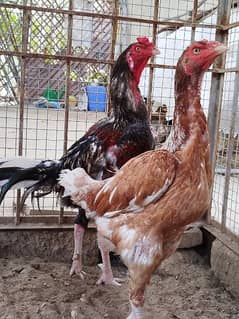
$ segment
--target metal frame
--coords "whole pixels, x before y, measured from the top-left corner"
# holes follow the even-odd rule
[[[23,13],[22,44],[21,50],[0,50],[0,55],[13,56],[21,57],[21,67],[20,106],[18,155],[23,155],[24,111],[24,95],[26,64],[26,59],[31,58],[38,58],[63,60],[66,64],[66,83],[64,120],[64,141],[63,152],[67,149],[69,115],[70,70],[72,62],[80,62],[109,65],[111,74],[115,56],[116,40],[119,23],[123,22],[140,23],[152,26],[152,39],[156,42],[158,26],[165,26],[166,31],[168,27],[176,29],[187,26],[191,27],[191,40],[195,40],[195,32],[197,27],[212,29],[216,29],[216,39],[227,44],[229,30],[239,26],[239,22],[230,23],[231,0],[218,0],[218,19],[216,24],[201,23],[197,18],[197,14],[198,0],[194,0],[191,21],[180,22],[180,21],[158,20],[158,15],[160,8],[159,0],[154,0],[153,16],[152,19],[146,19],[119,15],[120,0],[113,0],[112,13],[108,14],[73,10],[73,0],[69,0],[69,6],[67,10],[63,9],[39,7],[26,5],[27,1],[23,1],[23,5],[5,3],[1,3],[0,7],[12,9],[20,9]],[[66,53],[62,55],[58,54],[32,53],[27,51],[28,43],[27,43],[29,28],[29,23],[32,11],[60,14],[65,14],[68,18],[67,33],[67,46]],[[75,56],[72,52],[72,34],[73,16],[99,18],[110,20],[112,24],[112,33],[110,54],[108,59],[99,59]],[[236,76],[239,84],[239,65],[232,68],[225,68],[225,56],[214,65],[212,76],[212,84],[210,93],[209,114],[208,122],[210,131],[211,153],[211,158],[214,172],[216,164],[216,145],[217,143],[223,93],[224,76],[225,72],[236,72]],[[17,207],[16,217],[0,217],[1,224],[15,223],[17,225],[20,223],[44,223],[57,225],[68,224],[72,224],[73,220],[72,214],[66,213],[61,208],[58,216],[49,216],[46,211],[40,216],[35,216],[29,217],[20,215],[20,212]],[[231,164],[232,144],[232,138],[230,138],[229,148],[226,166],[226,180],[224,192],[224,204],[222,214],[221,227],[223,231],[227,231],[226,226],[226,216]],[[151,109],[154,69],[175,69],[175,65],[161,64],[157,64],[153,59],[149,65],[148,89],[148,109],[151,114]],[[230,137],[233,137],[234,127],[233,120],[232,120],[230,130]],[[238,87],[234,95],[234,103],[238,98]],[[232,119],[235,117],[235,108],[232,115]],[[210,213],[208,213],[208,221],[210,221]],[[20,197],[20,192],[18,192],[18,201]],[[110,104],[108,110],[110,112]]]

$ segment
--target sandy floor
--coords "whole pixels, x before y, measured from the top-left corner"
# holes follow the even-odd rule
[[[21,259],[1,259],[0,264],[0,319],[7,319],[49,319],[100,319],[104,318],[113,319],[126,319],[129,310],[127,289],[128,285],[127,272],[125,268],[117,266],[112,269],[116,275],[127,279],[121,287],[101,286],[95,286],[99,273],[98,267],[84,267],[88,274],[83,282],[77,277],[70,278],[68,274],[70,264],[46,262],[46,260],[32,259],[27,260]],[[239,308],[238,301],[233,298],[214,277],[209,268],[199,256],[193,251],[182,251],[177,253],[162,265],[161,269],[152,278],[151,285],[147,291],[145,310],[145,319],[192,319],[196,318],[205,319],[218,319],[222,318],[239,319]]]

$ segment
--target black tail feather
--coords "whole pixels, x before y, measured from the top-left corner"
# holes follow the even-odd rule
[[[2,184],[0,195],[0,204],[1,204],[6,194],[12,187],[20,182],[24,181],[25,180],[29,180],[29,178],[27,178],[29,169],[25,170],[22,170],[18,169],[15,174],[11,174],[11,177],[7,179],[9,180],[3,185]],[[7,174],[3,175],[6,176],[6,175]]]
[[[33,207],[34,205],[34,193],[38,188],[39,187],[40,187],[39,183],[34,184],[33,186],[26,188],[21,198],[20,205],[20,211],[22,211],[24,206],[24,204],[29,195],[31,194],[31,202]],[[39,203],[38,201],[38,207],[40,211]]]
[[[0,204],[1,204],[6,194],[11,187],[11,185],[10,187],[8,182],[1,187],[0,196]]]
[[[6,167],[2,168],[0,170],[0,180],[3,180],[11,178],[12,176],[18,172],[20,168],[18,167],[11,167],[10,169]]]
[[[39,163],[33,167],[27,168],[19,168],[5,167],[0,169],[0,180],[7,179],[6,183],[1,187],[0,196],[0,204],[1,204],[6,194],[9,190],[15,186],[17,188],[24,188],[26,189],[23,195],[20,206],[23,207],[25,201],[30,194],[40,190],[46,187],[51,191],[47,192],[43,192],[42,196],[44,196],[52,191],[54,187],[57,183],[57,179],[61,168],[61,163],[58,161],[51,161],[47,160]]]

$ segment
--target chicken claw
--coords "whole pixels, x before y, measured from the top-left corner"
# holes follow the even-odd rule
[[[96,283],[98,285],[110,285],[121,286],[121,283],[119,282],[123,281],[119,278],[113,278],[112,276],[112,278],[104,276],[104,274],[102,274],[102,275]]]
[[[83,270],[82,272],[82,267],[79,256],[75,256],[74,255],[73,260],[70,272],[70,276],[73,276],[75,274],[79,276],[80,276],[80,277],[83,281],[86,274]]]
[[[114,278],[111,272],[108,272],[104,271],[104,267],[103,264],[98,264],[99,267],[102,271],[103,272],[101,276],[96,283],[98,285],[110,285],[121,286],[121,283],[124,282],[124,279],[118,278]]]
[[[83,237],[85,230],[82,226],[78,224],[74,224],[74,251],[72,259],[72,264],[70,272],[70,276],[72,276],[75,274],[79,276],[83,280],[86,273],[82,271],[82,249]]]
[[[136,307],[131,303],[133,302],[130,302],[132,311],[131,312],[129,316],[128,315],[127,319],[143,319],[143,311],[142,307]]]

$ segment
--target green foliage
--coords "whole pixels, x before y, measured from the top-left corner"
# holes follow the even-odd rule
[[[71,71],[70,74],[70,80],[73,81],[77,81],[78,80],[78,76],[77,72],[73,71]]]
[[[0,24],[1,46],[3,49],[10,50],[16,50],[20,49],[22,41],[21,24],[21,16],[18,10],[15,10],[7,8],[1,8]]]
[[[57,21],[53,15],[45,13],[41,15],[37,14],[32,14],[31,17],[29,29],[28,46],[33,54],[34,53],[44,52],[48,54],[55,54],[61,51],[66,48],[66,38],[65,33],[63,27],[63,23],[61,24]],[[0,47],[6,50],[21,50],[22,42],[22,24],[23,20],[22,11],[16,9],[4,8],[0,8],[1,12],[0,19],[0,30],[1,42]]]
[[[99,85],[106,86],[107,84],[107,80],[108,76],[106,72],[105,71],[101,69],[97,69],[95,66],[91,65],[89,68],[89,70],[86,77],[86,81],[88,84],[95,85]]]

